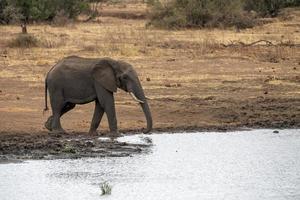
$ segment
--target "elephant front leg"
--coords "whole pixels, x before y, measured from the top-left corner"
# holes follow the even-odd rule
[[[109,127],[111,133],[110,134],[111,137],[118,137],[119,135],[118,131],[116,114],[115,107],[114,97],[113,93],[109,91],[98,85],[96,87],[97,97],[100,104],[103,107],[108,119]]]
[[[93,135],[97,135],[97,131],[96,131],[99,126],[100,123],[104,113],[104,109],[101,106],[98,100],[96,100],[95,103],[95,108],[91,124],[89,132],[89,134]]]
[[[110,132],[110,136],[113,137],[118,137],[119,135],[117,124],[116,114],[115,110],[115,106],[113,102],[113,105],[110,105],[105,108],[105,110],[107,117],[109,125]]]

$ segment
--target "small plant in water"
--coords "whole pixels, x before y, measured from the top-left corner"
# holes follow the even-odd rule
[[[110,195],[111,193],[112,187],[113,186],[109,185],[109,183],[105,181],[105,182],[102,183],[100,187],[101,191],[101,195]]]

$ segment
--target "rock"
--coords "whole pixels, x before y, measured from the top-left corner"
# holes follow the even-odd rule
[[[207,101],[211,100],[215,100],[217,98],[213,96],[207,96],[209,97],[205,97],[204,100],[209,100]]]
[[[175,58],[170,58],[172,59],[167,59],[168,62],[172,62],[176,60]]]
[[[169,83],[165,84],[165,87],[180,87],[183,86],[179,83],[171,84],[172,83]]]

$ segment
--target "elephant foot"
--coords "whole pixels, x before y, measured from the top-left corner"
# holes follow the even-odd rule
[[[59,137],[60,137],[64,134],[66,134],[66,131],[64,129],[60,128],[61,129],[53,129],[49,134],[50,136]]]
[[[124,136],[117,131],[114,131],[110,133],[109,136],[111,139],[115,139],[116,138]]]
[[[53,116],[50,116],[44,124],[45,128],[49,130],[50,131],[52,131],[52,126]]]
[[[88,134],[92,136],[98,136],[99,135],[97,131],[95,130],[96,131],[92,131],[90,130]]]

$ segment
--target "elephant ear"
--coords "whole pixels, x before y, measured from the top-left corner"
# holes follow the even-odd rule
[[[106,89],[112,92],[116,92],[117,90],[117,88],[116,77],[112,67],[106,60],[102,60],[96,64],[93,70],[93,76],[95,80],[99,83]]]

